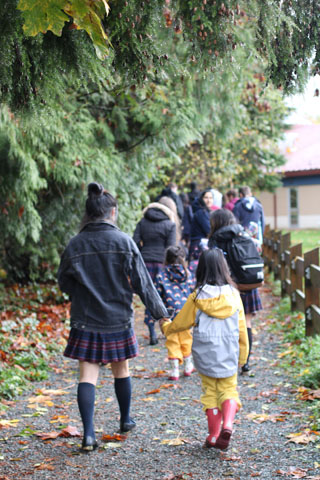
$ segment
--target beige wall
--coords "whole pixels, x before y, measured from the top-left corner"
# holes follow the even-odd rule
[[[297,186],[298,192],[299,223],[297,228],[320,228],[320,185],[307,185],[305,186]],[[276,197],[277,213],[277,229],[290,228],[289,207],[289,187],[282,187],[277,189],[275,193]],[[275,228],[274,209],[274,194],[267,192],[262,192],[257,196],[263,205],[266,220],[266,224],[270,224],[271,228]]]

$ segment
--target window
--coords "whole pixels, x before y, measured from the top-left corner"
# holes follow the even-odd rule
[[[297,227],[299,223],[299,219],[298,200],[298,189],[296,188],[290,188],[289,191],[289,221],[290,227]]]

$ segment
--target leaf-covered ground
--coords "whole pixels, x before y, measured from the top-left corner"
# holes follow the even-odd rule
[[[142,320],[142,309],[138,308],[136,331],[139,339],[140,356],[131,362],[133,385],[132,413],[137,422],[137,428],[126,437],[118,435],[119,421],[111,374],[109,368],[102,368],[96,398],[95,426],[100,448],[89,454],[79,454],[81,426],[76,403],[77,363],[63,358],[59,353],[54,360],[53,371],[48,380],[32,384],[32,388],[14,401],[6,401],[7,410],[0,412],[0,480],[71,478],[81,479],[140,480],[148,479],[161,480],[194,479],[199,480],[242,480],[256,477],[265,480],[293,478],[320,479],[320,433],[310,431],[309,405],[312,398],[301,400],[301,394],[279,368],[280,337],[268,331],[270,309],[278,300],[266,286],[263,292],[265,310],[255,321],[254,349],[251,375],[238,377],[243,408],[236,418],[234,434],[229,449],[225,452],[202,448],[207,430],[206,419],[200,404],[200,381],[196,373],[190,378],[182,378],[174,383],[169,381],[165,372],[168,366],[163,338],[156,347],[149,346]]]

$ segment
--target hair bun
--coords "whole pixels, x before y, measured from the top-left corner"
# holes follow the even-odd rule
[[[104,191],[104,187],[96,182],[93,182],[88,185],[88,195],[92,194],[97,195],[102,195]]]

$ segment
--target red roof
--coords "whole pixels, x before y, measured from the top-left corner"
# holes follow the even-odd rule
[[[281,172],[285,173],[285,176],[302,175],[309,175],[320,174],[320,124],[314,124],[310,125],[294,125],[286,134],[286,139],[283,146],[282,151],[287,160],[286,164],[279,169]]]

